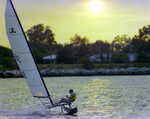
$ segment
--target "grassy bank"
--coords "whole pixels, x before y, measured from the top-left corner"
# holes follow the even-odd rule
[[[94,64],[93,69],[96,68],[112,68],[110,69],[115,68],[122,68],[135,67],[139,68],[146,67],[150,67],[150,63],[125,63],[121,64],[109,63],[106,64],[106,63],[102,64]],[[78,68],[79,69],[83,69],[82,65],[80,64],[50,64],[52,65],[48,64],[40,64],[38,65],[40,69],[40,70],[48,68],[53,69],[74,69]],[[13,69],[5,68],[1,65],[0,66],[0,70],[4,70],[2,71],[7,70],[11,70]]]
[[[110,69],[115,68],[122,68],[135,67],[139,68],[146,67],[150,67],[150,63],[129,63],[117,64],[113,63],[109,63],[107,64],[94,64],[94,68],[112,68]]]
[[[135,67],[139,68],[146,67],[150,67],[150,63],[128,63],[118,64],[112,63],[109,63],[105,64],[94,64],[93,69],[96,68],[112,68],[110,69],[115,68],[122,68]],[[55,64],[49,65],[51,64],[47,64],[45,65],[39,65],[39,68],[42,69],[50,68],[51,69],[73,69],[78,68],[79,69],[83,69],[82,65],[80,64]]]
[[[42,64],[38,65],[41,71],[41,69],[44,69],[48,68],[53,69],[74,69],[79,68],[77,69],[82,69],[82,65],[80,64],[43,64],[41,65]]]

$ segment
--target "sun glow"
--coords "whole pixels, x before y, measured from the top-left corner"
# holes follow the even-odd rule
[[[89,3],[89,7],[90,11],[94,12],[92,13],[97,13],[103,10],[103,3],[100,1],[92,1]]]

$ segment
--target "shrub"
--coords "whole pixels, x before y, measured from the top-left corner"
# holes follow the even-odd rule
[[[93,63],[94,62],[90,61],[90,58],[86,56],[81,58],[79,58],[81,59],[77,61],[82,64],[83,64],[83,68],[87,69],[91,69],[93,67]]]
[[[3,66],[4,67],[10,69],[18,69],[18,66],[15,60],[10,57],[3,57],[1,61],[1,63]]]

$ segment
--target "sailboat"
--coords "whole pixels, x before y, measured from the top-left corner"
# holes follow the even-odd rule
[[[53,103],[53,101],[50,95],[45,83],[38,67],[36,61],[29,45],[26,37],[22,26],[18,16],[11,0],[7,0],[6,4],[5,17],[6,30],[7,36],[9,40],[10,45],[15,59],[16,60],[19,67],[30,89],[32,94],[34,95],[32,96],[39,99],[46,98],[50,101],[42,103],[46,109],[48,109],[59,106],[65,110],[67,110],[67,112],[71,114],[76,113],[77,113],[77,108],[66,109],[65,106],[66,105],[70,105],[69,103],[65,103],[57,104]]]

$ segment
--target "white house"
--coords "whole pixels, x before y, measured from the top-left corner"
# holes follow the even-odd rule
[[[96,54],[91,56],[90,57],[91,61],[101,62],[99,61],[101,61],[100,54]],[[129,61],[134,61],[136,59],[135,55],[136,57],[136,53],[130,53],[126,54],[129,56]],[[107,53],[103,53],[102,55],[105,61],[107,61]],[[110,60],[110,59],[113,53],[110,53],[109,56],[109,62]]]
[[[50,55],[43,57],[43,59],[47,64],[49,61],[49,64],[51,59],[52,63],[56,64],[54,63],[56,63],[57,54],[53,54],[51,55]]]
[[[129,61],[133,61],[136,60],[136,53],[130,53],[126,54],[129,56]]]
[[[93,55],[89,57],[91,60],[92,61],[100,62],[101,61],[100,54],[97,54]],[[103,53],[102,55],[104,59],[104,61],[107,61],[107,53]],[[110,58],[112,54],[113,53],[109,53],[109,60],[110,62]]]

